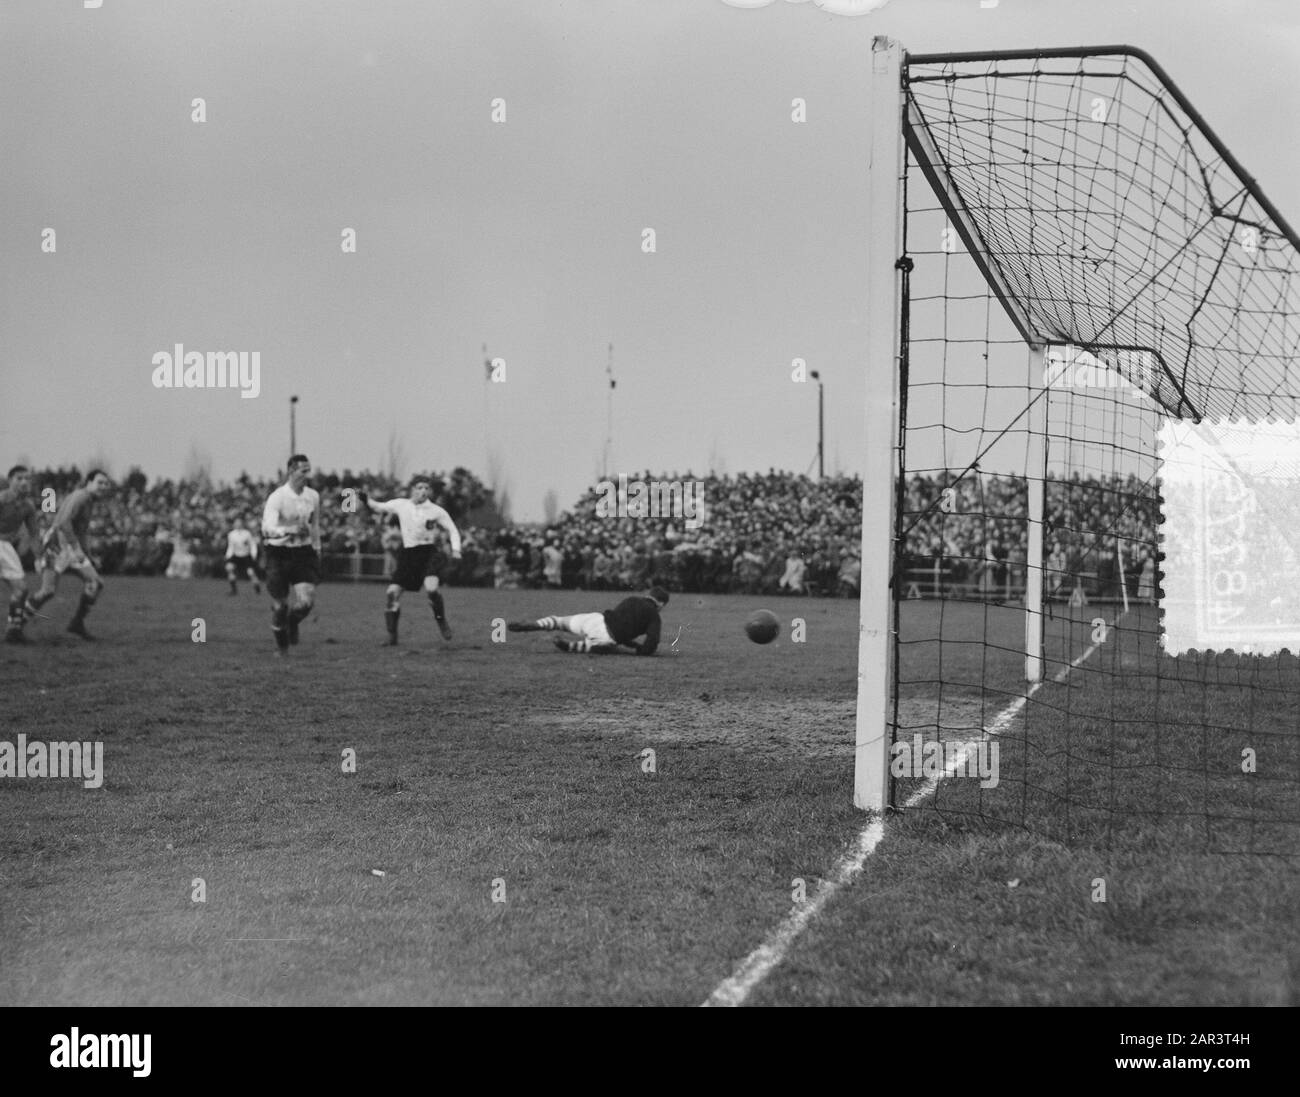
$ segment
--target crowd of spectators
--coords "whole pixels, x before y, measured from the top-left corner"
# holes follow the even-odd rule
[[[96,504],[88,527],[86,547],[104,574],[165,575],[175,556],[184,556],[191,574],[221,576],[228,534],[238,519],[257,533],[266,499],[282,480],[252,479],[246,473],[230,484],[214,484],[206,477],[190,480],[156,480],[149,484],[143,471],[133,468],[108,496]],[[325,555],[385,552],[384,530],[371,516],[367,508],[349,500],[345,490],[366,487],[379,499],[405,494],[406,486],[385,475],[347,472],[316,475],[312,482],[322,496],[322,548]],[[434,491],[454,513],[463,515],[481,506],[488,492],[470,472],[458,468],[448,475],[432,474]],[[38,498],[45,489],[52,489],[57,501],[79,485],[85,476],[75,467],[35,472],[33,488]]]
[[[495,513],[488,490],[464,468],[434,478],[434,498],[447,508],[463,533],[462,557],[443,577],[451,585],[637,590],[656,584],[673,591],[857,596],[861,579],[861,481],[853,476],[818,479],[782,472],[713,476],[643,474],[643,482],[699,484],[702,512],[635,516],[607,515],[598,484],[550,524],[474,524],[471,517]],[[241,476],[229,485],[197,480],[150,482],[135,468],[94,511],[86,546],[105,574],[221,576],[228,531],[239,518],[257,531],[264,501],[278,482]],[[1024,478],[978,473],[945,474],[908,476],[903,493],[904,569],[940,569],[948,586],[1002,586],[1027,555],[1027,493]],[[1116,576],[1115,535],[1119,532],[1126,574],[1136,575],[1155,558],[1156,504],[1153,493],[1134,477],[1074,478],[1047,483],[1045,546],[1053,586],[1073,572],[1105,584]],[[365,486],[375,498],[406,493],[391,476],[348,472],[316,475],[313,482],[322,495],[322,534],[328,574],[384,574],[378,558],[401,545],[396,530],[351,500],[347,488]],[[53,488],[58,499],[81,481],[76,468],[37,472],[34,490]],[[348,566],[364,557],[375,562],[368,570]]]
[[[655,516],[606,516],[607,493],[596,484],[550,527],[508,531],[502,536],[509,549],[501,577],[505,584],[577,586],[598,590],[633,590],[656,584],[675,591],[775,593],[857,594],[860,574],[861,482],[857,478],[837,477],[817,481],[771,470],[766,474],[743,474],[727,477],[645,473],[632,479],[647,484],[683,484],[679,498],[694,493],[703,504],[693,517],[688,506]]]
[[[1028,488],[1024,477],[970,473],[963,475],[945,472],[933,476],[915,475],[907,478],[903,506],[904,567],[913,572],[938,567],[951,585],[998,589],[1022,570],[1028,554]],[[1149,577],[1156,567],[1159,503],[1152,485],[1136,476],[1081,477],[1077,473],[1062,479],[1048,478],[1044,494],[1044,551],[1049,589],[1080,581],[1096,590],[1117,590],[1121,563],[1127,582],[1135,585],[1145,572]]]

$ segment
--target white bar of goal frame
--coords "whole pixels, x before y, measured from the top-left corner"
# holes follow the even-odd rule
[[[894,559],[897,459],[899,431],[899,296],[896,262],[902,254],[902,48],[897,42],[878,36],[872,43],[870,130],[866,344],[867,392],[865,414],[866,459],[864,464],[854,802],[858,809],[882,811],[888,806],[894,598],[891,582]]]

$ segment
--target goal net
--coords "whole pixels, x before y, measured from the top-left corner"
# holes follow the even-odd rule
[[[894,486],[888,569],[876,573],[889,594],[864,592],[856,802],[865,807],[926,803],[962,827],[1021,827],[1061,841],[1113,847],[1170,841],[1185,849],[1294,855],[1300,848],[1300,434],[1295,427],[1300,396],[1300,240],[1152,58],[1130,47],[915,56],[876,40],[872,169],[872,364],[895,363],[895,395],[869,409],[868,442]],[[884,542],[864,526],[864,558]]]

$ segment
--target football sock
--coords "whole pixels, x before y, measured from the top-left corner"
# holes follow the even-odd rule
[[[429,593],[429,600],[438,626],[444,640],[450,641],[452,637],[452,632],[446,620],[444,601],[440,591],[435,590]]]
[[[398,625],[400,613],[400,609],[389,609],[384,612],[385,623],[389,638],[390,644],[396,644],[398,639]]]
[[[80,598],[79,603],[72,620],[73,624],[78,625],[82,624],[91,607],[94,603],[94,598],[83,593]]]
[[[298,623],[305,619],[311,612],[314,606],[310,604],[298,605],[289,611],[288,618],[291,623]]]
[[[289,645],[288,628],[288,608],[285,604],[273,605],[272,614],[272,629],[277,647],[281,650],[287,650]]]

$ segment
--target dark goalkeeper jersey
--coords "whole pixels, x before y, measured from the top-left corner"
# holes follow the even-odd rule
[[[659,607],[652,597],[644,596],[632,596],[621,601],[614,609],[604,611],[603,615],[611,638],[619,644],[633,644],[638,636],[645,634],[646,640],[639,645],[639,654],[648,655],[654,653],[659,643],[661,626]]]

